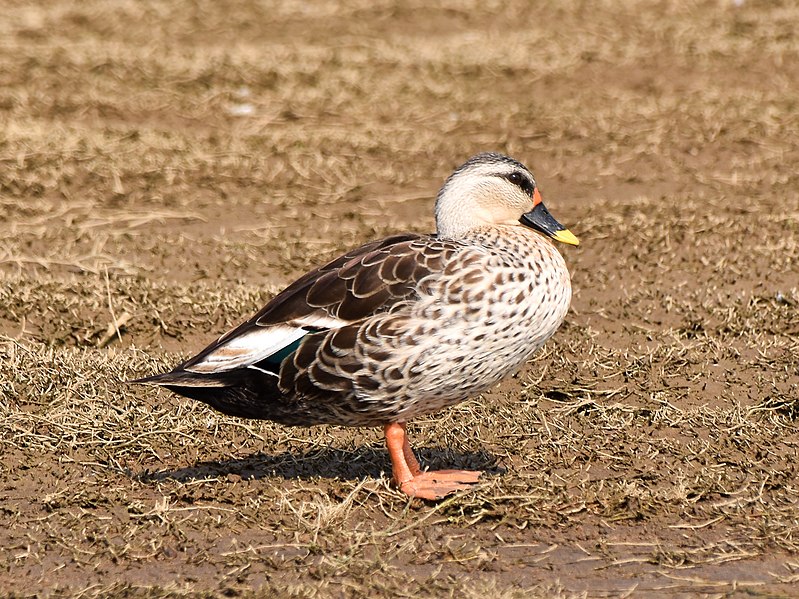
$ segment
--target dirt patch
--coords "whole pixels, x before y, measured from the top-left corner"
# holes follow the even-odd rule
[[[50,3],[47,8],[5,5],[0,54],[0,357],[0,564],[0,593],[18,596],[181,596],[188,595],[548,597],[607,596],[791,596],[799,579],[797,476],[799,371],[799,114],[796,97],[799,11],[791,2],[595,3],[587,14],[584,2],[427,5],[354,2],[225,7],[212,3]],[[394,232],[432,230],[432,197],[453,167],[483,149],[504,151],[532,166],[550,209],[581,238],[581,247],[562,249],[573,275],[574,307],[557,335],[521,373],[489,393],[409,427],[425,465],[485,469],[488,476],[475,490],[435,504],[408,501],[387,485],[388,460],[378,431],[323,427],[307,430],[230,419],[175,396],[125,385],[123,381],[167,368],[246,317],[305,270],[358,243]]]

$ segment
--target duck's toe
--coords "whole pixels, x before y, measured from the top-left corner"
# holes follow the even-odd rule
[[[482,473],[478,471],[454,470],[443,470],[422,472],[399,485],[402,492],[412,497],[430,500],[440,499],[458,491],[469,489],[471,485],[477,483]]]

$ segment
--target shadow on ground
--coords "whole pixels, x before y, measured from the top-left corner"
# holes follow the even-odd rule
[[[327,448],[302,453],[282,452],[277,454],[257,453],[247,457],[217,461],[201,461],[189,467],[136,474],[134,478],[144,483],[174,480],[182,483],[232,475],[237,475],[246,480],[279,477],[286,479],[309,479],[321,477],[349,480],[361,480],[367,478],[377,478],[391,469],[386,450],[379,448],[366,447],[351,451]],[[501,474],[506,470],[497,465],[495,456],[485,451],[471,452],[454,452],[448,449],[434,448],[423,448],[416,452],[424,469],[456,469],[479,470],[492,474]]]

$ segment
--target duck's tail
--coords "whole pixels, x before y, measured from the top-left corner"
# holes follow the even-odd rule
[[[205,375],[178,369],[171,372],[128,381],[130,383],[154,385],[163,387],[173,392],[202,402],[225,414],[236,417],[275,420],[275,410],[282,395],[278,385],[278,377],[272,373],[260,369],[242,368],[226,372]]]

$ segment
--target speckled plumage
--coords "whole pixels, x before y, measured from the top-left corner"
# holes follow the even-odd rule
[[[200,400],[228,414],[295,425],[336,424],[350,426],[373,426],[399,423],[446,407],[486,390],[522,366],[558,328],[567,313],[571,296],[570,277],[563,259],[549,238],[576,244],[576,239],[552,218],[541,203],[534,178],[521,163],[500,154],[480,154],[455,170],[438,194],[436,205],[437,234],[425,235],[405,234],[366,244],[301,277],[272,300],[259,313],[169,373],[137,381],[165,386],[173,391]]]

